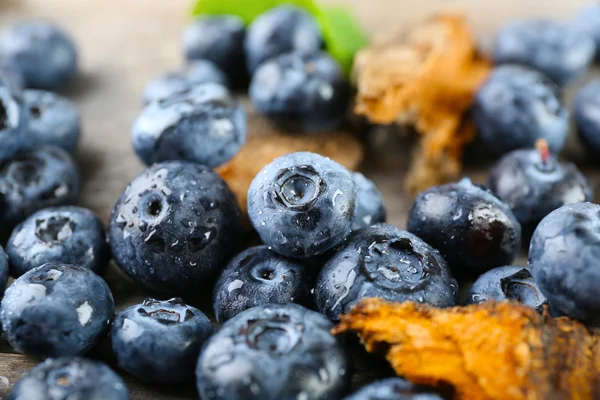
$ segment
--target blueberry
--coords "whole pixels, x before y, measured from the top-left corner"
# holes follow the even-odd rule
[[[246,140],[246,114],[242,106],[229,92],[225,87],[214,83],[206,83],[192,87],[166,99],[151,103],[145,107],[133,126],[132,135],[134,149],[140,159],[148,166],[156,162],[176,160],[196,162],[214,168],[230,160],[240,149]]]
[[[538,143],[538,150],[533,149],[529,150],[525,149],[516,150],[507,154],[491,169],[488,181],[489,188],[509,206],[524,230],[531,233],[536,226],[547,214],[563,205],[593,200],[593,192],[587,179],[582,175],[574,164],[565,162],[559,162],[549,153],[544,141]]]
[[[597,289],[600,284],[600,268],[597,261],[600,256],[600,205],[588,203],[578,203],[563,206],[549,214],[543,219],[534,232],[529,251],[529,263],[532,275],[539,288],[555,309],[571,317],[595,325],[600,324],[600,300],[597,294]]]
[[[588,35],[593,38],[596,48],[596,55],[599,55],[598,51],[600,48],[600,4],[593,2],[581,7],[574,17],[571,23],[573,28]]]
[[[115,260],[124,272],[142,285],[157,292],[179,295],[198,293],[198,288],[206,285],[206,279],[211,277],[222,268],[235,251],[242,236],[241,212],[234,195],[226,184],[218,175],[202,165],[182,162],[169,162],[155,164],[133,179],[112,210],[108,231],[109,240]]]
[[[560,86],[567,84],[583,74],[592,62],[595,52],[595,44],[593,38],[570,25],[559,22],[543,19],[514,21],[504,26],[497,35],[493,48],[493,59],[496,64],[516,63],[528,66],[541,72],[547,76]]]
[[[455,306],[458,302],[458,286],[451,274],[445,261],[439,252],[417,237],[392,225],[386,224],[378,224],[353,233],[344,246],[337,250],[325,265],[318,276],[315,288],[316,303],[320,312],[334,321],[339,320],[340,314],[346,313],[363,298],[374,297],[396,302],[413,301],[430,304],[437,307]]]
[[[112,347],[118,361],[119,367],[130,373],[141,380],[153,383],[166,384],[178,384],[194,377],[194,369],[202,344],[211,335],[213,330],[209,319],[199,310],[185,304],[179,299],[173,299],[165,301],[146,299],[143,303],[129,307],[117,315],[111,330]]]
[[[256,18],[248,28],[244,44],[246,53],[248,69],[252,75],[262,63],[283,53],[294,52],[305,54],[313,53],[323,48],[323,41],[321,33],[313,17],[301,8],[286,4],[271,9]]]
[[[374,183],[359,172],[356,172],[352,174],[357,187],[357,203],[353,226],[353,230],[357,230],[379,223],[384,223],[386,220],[386,211],[383,196]]]
[[[298,258],[307,258],[322,254],[342,242],[351,231],[355,212],[357,188],[350,172],[334,161],[314,153],[305,152],[289,153],[278,158],[263,168],[253,181],[248,192],[248,214],[253,225],[264,243],[283,256]]]
[[[521,148],[532,148],[538,139],[546,140],[552,153],[557,153],[562,149],[568,133],[569,123],[569,112],[563,105],[559,96],[557,87],[542,74],[524,67],[507,65],[495,68],[487,80],[477,91],[472,110],[479,138],[491,153],[501,155],[513,150]]]
[[[90,210],[80,207],[71,206],[65,207],[49,208],[36,212],[15,228],[10,237],[6,249],[10,259],[11,273],[15,276],[19,276],[34,268],[49,262],[72,264],[87,268],[100,275],[104,273],[110,257],[110,251],[107,243],[103,224]]]
[[[185,57],[189,60],[198,60],[203,59],[211,61],[227,74],[230,82],[236,87],[240,87],[247,82],[246,62],[244,44],[246,30],[243,19],[233,15],[215,15],[202,17],[192,22],[185,30],[182,37],[182,41]]]
[[[60,148],[48,146],[32,152],[21,154],[9,162],[0,164],[0,220],[10,227],[13,227],[35,212],[44,208],[72,204],[76,203],[79,192],[79,174],[76,166],[69,154]]]
[[[252,79],[250,87],[250,96],[258,111],[269,118],[282,129],[293,131],[326,131],[334,129],[343,122],[347,112],[350,98],[350,86],[338,63],[326,53],[317,52],[312,54],[287,53],[267,61],[259,67]]]
[[[221,323],[249,308],[260,305],[269,304],[285,304],[293,302],[308,306],[311,298],[310,291],[312,287],[312,275],[310,267],[295,260],[286,258],[263,246],[258,246],[247,249],[234,258],[223,271],[215,286],[213,304],[217,322]]]
[[[579,136],[586,148],[594,155],[600,152],[600,79],[595,79],[584,86],[578,91],[575,97],[574,108],[574,118]]]
[[[330,334],[331,324],[324,316],[295,304],[258,306],[242,312],[224,324],[219,331],[208,340],[199,358],[196,371],[198,391],[203,400],[289,400],[338,399],[348,390],[350,382],[350,362],[343,346]]]
[[[0,60],[0,86],[5,86],[17,97],[21,98],[24,85],[24,82],[22,77],[18,71],[1,59]]]
[[[75,45],[71,38],[58,27],[46,22],[38,21],[25,21],[7,28],[0,37],[0,58],[9,65],[19,72],[22,77],[26,87],[50,90],[56,90],[63,86],[76,74],[77,64],[77,53]]]
[[[344,398],[343,400],[443,400],[440,396],[429,389],[415,385],[401,378],[389,378],[379,381],[377,381],[364,387],[353,394]]]
[[[147,104],[153,101],[157,101],[164,100],[178,93],[188,90],[196,85],[207,83],[216,83],[224,86],[228,86],[228,80],[224,73],[215,65],[212,62],[204,60],[196,60],[189,63],[179,70],[160,75],[151,81],[146,87],[144,93],[144,103]]]
[[[516,266],[504,266],[487,271],[478,278],[473,285],[469,293],[466,304],[479,304],[490,300],[501,301],[511,300],[532,307],[541,312],[548,303],[548,301],[537,286],[532,277],[530,269],[526,267]]]
[[[16,280],[6,291],[1,303],[0,317],[4,334],[7,340],[15,350],[21,353],[42,358],[50,357],[84,355],[105,337],[114,316],[114,299],[104,280],[90,270],[79,266],[54,263],[49,263],[29,271]]]
[[[0,247],[0,297],[2,297],[4,293],[5,289],[7,285],[9,272],[9,265],[7,256],[1,245]]]
[[[4,160],[9,160],[17,154],[21,150],[29,145],[31,135],[27,129],[28,119],[28,114],[19,96],[14,93],[8,85],[1,84],[0,87],[0,163]]]
[[[76,149],[80,134],[80,121],[79,112],[73,103],[66,98],[52,92],[37,90],[24,90],[24,104],[29,112],[28,128],[31,136],[30,143],[33,149],[45,145],[51,145],[60,147],[72,154]]]
[[[467,178],[463,178],[460,182],[433,187],[419,194],[409,214],[408,231],[418,236],[442,253],[455,274],[460,275],[470,271],[479,273],[498,266],[510,265],[516,256],[521,240],[521,226],[508,206],[492,194],[486,187],[474,184]]]
[[[129,395],[125,384],[121,378],[107,366],[100,362],[77,357],[64,357],[44,361],[22,376],[12,389],[5,400],[22,400],[26,399],[45,400],[129,400]]]

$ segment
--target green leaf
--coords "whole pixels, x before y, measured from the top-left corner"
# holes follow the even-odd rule
[[[321,29],[327,49],[331,56],[338,61],[346,73],[350,72],[355,53],[367,44],[366,35],[350,9],[340,6],[319,6],[312,0],[196,0],[192,13],[192,16],[229,14],[239,16],[247,24],[251,23],[257,16],[270,9],[282,4],[292,4],[304,8],[315,17]]]

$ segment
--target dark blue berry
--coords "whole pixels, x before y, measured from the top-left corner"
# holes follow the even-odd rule
[[[71,38],[58,27],[44,21],[25,21],[7,28],[0,37],[0,58],[9,65],[19,72],[22,77],[26,87],[53,90],[61,88],[76,74],[77,66],[77,53],[75,45]]]
[[[248,28],[245,40],[245,47],[248,69],[252,75],[262,63],[270,59],[289,52],[296,52],[304,54],[314,53],[323,47],[323,41],[320,30],[313,17],[301,8],[286,4],[271,9],[256,18]]]
[[[439,252],[417,237],[392,225],[386,224],[379,224],[356,232],[350,236],[344,246],[337,250],[321,270],[315,286],[315,295],[318,309],[332,320],[337,321],[340,315],[349,312],[352,307],[364,298],[372,297],[381,298],[394,302],[414,301],[440,307],[455,306],[458,302],[458,285],[451,275],[446,262]]]
[[[123,380],[107,366],[100,362],[77,357],[64,357],[55,359],[50,359],[38,365],[21,377],[12,389],[5,400],[22,400],[26,399],[35,400],[129,400],[129,394]]]
[[[24,104],[29,113],[28,127],[31,136],[30,145],[32,149],[45,145],[51,145],[60,147],[72,154],[76,149],[80,134],[80,121],[79,112],[73,103],[67,99],[54,93],[40,90],[24,90]]]
[[[491,169],[488,181],[489,188],[509,206],[522,227],[531,233],[536,226],[547,214],[563,205],[593,200],[593,192],[589,182],[579,171],[573,163],[559,162],[552,156],[542,144],[539,150],[517,150],[507,154]]]
[[[185,304],[179,299],[173,299],[165,301],[146,299],[143,303],[129,307],[117,315],[111,330],[112,347],[118,361],[119,367],[141,380],[153,383],[166,384],[178,384],[194,377],[194,370],[202,344],[212,333],[213,329],[209,319],[199,310]]]
[[[244,41],[246,33],[244,22],[241,18],[233,15],[215,15],[202,17],[192,22],[185,30],[182,37],[182,41],[185,57],[189,60],[199,60],[203,59],[211,61],[227,74],[230,82],[237,88],[247,82],[246,57],[245,59]]]
[[[493,59],[496,64],[504,64],[509,63],[526,65],[543,73],[560,86],[567,84],[583,74],[593,60],[596,48],[592,37],[586,34],[570,25],[560,22],[544,19],[532,19],[513,22],[504,26],[497,35],[493,48]]]
[[[595,79],[584,86],[577,92],[574,105],[574,118],[579,136],[585,147],[589,150],[591,154],[596,155],[600,150],[600,79]]]
[[[7,285],[9,273],[9,265],[7,256],[1,245],[0,247],[0,297],[2,297],[4,293],[5,289]]]
[[[506,266],[492,269],[481,275],[474,283],[469,293],[466,304],[479,304],[490,300],[501,301],[512,301],[532,307],[541,312],[548,303],[548,301],[537,286],[532,277],[530,269],[526,267],[516,266]]]
[[[566,315],[594,325],[600,324],[600,300],[597,289],[600,285],[600,266],[598,262],[600,251],[600,206],[592,203],[578,203],[563,206],[549,214],[543,219],[534,232],[529,249],[529,263],[532,275],[536,283],[553,307]]]
[[[80,207],[70,206],[66,207],[49,208],[36,212],[15,228],[9,239],[6,250],[10,258],[11,272],[13,276],[19,276],[34,268],[49,262],[71,264],[87,268],[100,275],[104,273],[110,257],[110,250],[106,241],[105,229],[101,221],[90,210]]]
[[[4,334],[7,340],[15,350],[21,353],[42,358],[51,357],[83,355],[96,345],[106,336],[114,315],[114,299],[104,280],[87,268],[71,265],[49,263],[29,271],[16,280],[6,291],[1,304],[0,318]]]
[[[198,391],[203,400],[295,400],[338,399],[348,390],[350,381],[349,359],[343,347],[330,332],[332,325],[324,316],[295,304],[258,306],[243,312],[228,321],[207,342],[199,358],[196,371]]]
[[[76,203],[79,192],[79,173],[77,167],[69,154],[60,148],[48,146],[31,152],[21,154],[10,161],[0,164],[0,219],[9,227],[13,227],[35,212],[45,208],[72,204]]]
[[[473,184],[468,178],[463,178],[460,182],[433,187],[419,194],[409,214],[408,231],[418,236],[442,253],[455,274],[462,275],[468,271],[482,272],[498,266],[510,265],[514,259],[520,246],[522,228],[508,206],[496,197],[485,187]]]
[[[600,48],[600,4],[593,2],[581,7],[579,11],[575,15],[571,23],[572,28],[590,36],[594,40],[596,48],[596,54],[598,57],[598,51]]]
[[[386,220],[386,211],[383,196],[374,183],[359,172],[356,172],[352,174],[357,187],[357,203],[353,226],[353,230],[357,230],[379,223],[384,223]]]
[[[166,99],[150,103],[144,109],[134,124],[132,131],[133,147],[139,158],[148,165],[158,162],[176,160],[196,162],[214,168],[230,160],[240,149],[246,140],[246,114],[242,106],[223,85],[212,83],[205,83],[177,93]]]
[[[157,292],[178,295],[187,295],[197,293],[199,288],[206,285],[206,280],[216,274],[235,252],[242,235],[241,213],[235,197],[225,182],[214,172],[202,165],[182,162],[155,163],[132,181],[113,208],[108,230],[108,234],[113,256],[122,270],[140,284]]]
[[[342,123],[347,114],[350,97],[350,86],[338,63],[326,53],[319,52],[309,54],[295,53],[287,53],[267,61],[258,68],[252,79],[250,87],[250,96],[258,111],[269,118],[282,129],[293,131],[326,131],[334,129]]]
[[[310,267],[292,259],[286,258],[263,246],[258,246],[247,249],[234,258],[223,271],[215,286],[213,304],[217,322],[221,323],[249,308],[260,305],[271,304],[285,304],[293,302],[308,306],[310,302],[313,277]]]
[[[196,85],[207,83],[216,83],[224,86],[228,86],[228,81],[226,76],[216,65],[209,61],[203,60],[196,60],[189,63],[179,70],[160,75],[152,80],[146,87],[144,93],[144,104],[154,101],[164,100],[178,93],[188,90]]]
[[[323,253],[342,242],[351,231],[355,213],[357,188],[350,172],[334,161],[314,153],[298,152],[282,156],[263,168],[253,181],[248,192],[248,214],[253,225],[264,243],[277,252],[285,256],[299,258],[309,258]]]
[[[430,389],[412,384],[412,383],[401,378],[390,378],[372,383],[362,388],[353,394],[344,398],[343,400],[442,400],[442,397],[435,393]]]
[[[558,153],[563,147],[569,129],[569,112],[561,102],[556,85],[540,73],[520,66],[506,65],[495,68],[487,79],[477,91],[472,110],[479,138],[490,152],[497,155],[501,155],[513,150],[521,148],[532,148],[538,139],[545,139],[552,153]]]
[[[29,117],[27,111],[22,103],[22,99],[16,94],[12,90],[8,85],[0,85],[0,163],[4,160],[9,160],[14,157],[17,153],[29,145],[31,135],[27,127]]]

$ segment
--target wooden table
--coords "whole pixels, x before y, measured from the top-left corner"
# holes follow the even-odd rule
[[[72,33],[79,46],[81,57],[81,74],[65,92],[81,109],[84,135],[77,160],[81,168],[83,181],[81,205],[93,210],[106,222],[112,206],[128,182],[144,168],[133,154],[130,142],[130,128],[141,107],[140,97],[144,86],[154,75],[181,64],[180,34],[187,21],[190,0],[0,0],[0,28],[24,18],[41,18],[55,21]],[[347,3],[356,9],[361,21],[369,32],[385,26],[401,26],[421,20],[435,10],[466,10],[485,47],[490,35],[503,21],[522,16],[542,15],[564,19],[586,0],[505,0],[499,3],[476,0],[453,1],[445,0],[345,0],[336,3]],[[403,179],[410,157],[410,142],[393,135],[382,135],[371,140],[362,170],[378,184],[385,197],[391,223],[404,227],[410,201],[403,192]],[[14,353],[5,342],[0,342],[0,399],[21,374],[36,364],[35,360]],[[193,384],[177,388],[153,388],[126,377],[134,399],[187,399],[198,398]],[[119,308],[139,302],[145,294],[123,278],[113,267],[107,279],[114,293]],[[485,181],[486,169],[480,165],[469,165],[465,172],[477,181]],[[567,156],[581,160],[581,150],[575,138],[571,135]],[[582,160],[580,165],[596,185],[600,176],[595,168]],[[110,350],[105,344],[95,355],[110,362]],[[210,305],[201,304],[203,311],[210,312]],[[523,254],[519,261],[524,262]]]

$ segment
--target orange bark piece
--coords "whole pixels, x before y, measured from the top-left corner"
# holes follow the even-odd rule
[[[600,399],[600,348],[597,335],[591,332],[583,325],[566,317],[554,319],[538,314],[534,309],[517,304],[490,302],[474,306],[437,309],[426,305],[411,303],[391,303],[378,299],[366,299],[345,316],[334,330],[336,334],[349,331],[356,332],[369,352],[382,351],[397,374],[416,383],[452,389],[454,399],[479,400]]]
[[[479,56],[471,30],[464,17],[456,15],[438,15],[411,29],[385,35],[375,39],[372,45],[360,51],[355,58],[354,75],[358,90],[355,109],[357,114],[366,116],[372,123],[385,124],[395,123],[414,126],[423,139],[413,159],[413,163],[406,180],[407,190],[414,193],[436,184],[453,179],[460,173],[463,150],[475,137],[473,126],[465,121],[465,115],[471,106],[475,91],[487,77],[492,65]]]

